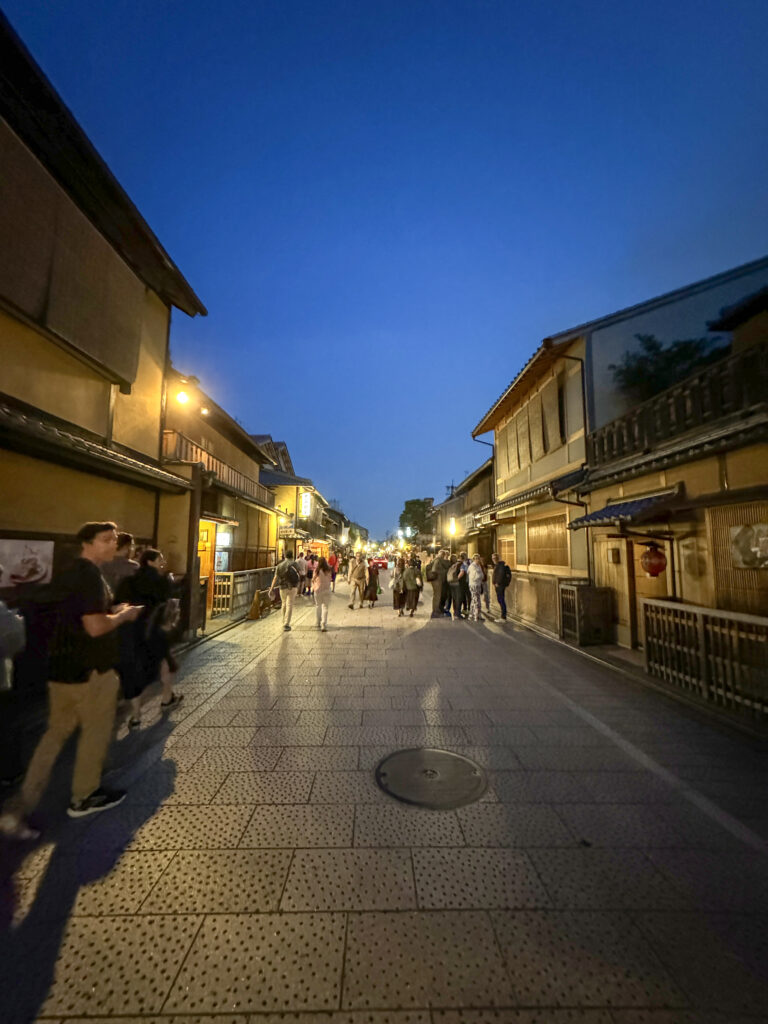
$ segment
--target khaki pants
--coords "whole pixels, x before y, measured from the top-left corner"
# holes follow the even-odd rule
[[[363,595],[365,587],[365,579],[352,579],[350,582],[351,591],[350,604],[354,606],[355,599],[356,595],[359,596],[360,607],[363,607]]]
[[[284,626],[290,625],[297,588],[285,588],[279,587],[282,606],[282,618]]]
[[[316,606],[316,626],[327,626],[328,614],[331,598],[331,590],[314,591],[314,598]]]
[[[38,804],[47,786],[53,767],[65,743],[76,729],[80,728],[72,785],[72,802],[80,802],[100,787],[103,765],[112,734],[119,686],[118,675],[113,669],[103,673],[93,672],[87,682],[81,683],[48,682],[49,712],[47,729],[39,742],[28,768],[19,793],[10,801],[5,810],[24,815],[30,813]]]

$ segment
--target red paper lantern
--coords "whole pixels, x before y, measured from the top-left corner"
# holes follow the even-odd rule
[[[659,576],[666,569],[667,563],[667,557],[657,544],[652,542],[647,545],[645,550],[640,559],[640,563],[647,576],[654,578]]]

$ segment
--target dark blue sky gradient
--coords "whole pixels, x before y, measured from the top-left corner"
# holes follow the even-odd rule
[[[470,441],[470,430],[545,336],[765,254],[768,235],[768,4],[763,0],[647,0],[640,4],[598,0],[401,0],[203,2],[199,0],[4,0],[2,8],[211,313],[205,320],[174,314],[171,349],[178,368],[198,375],[204,387],[249,429],[286,440],[298,470],[378,536],[394,526],[405,498],[428,495],[443,498],[446,484],[482,463],[489,450]]]

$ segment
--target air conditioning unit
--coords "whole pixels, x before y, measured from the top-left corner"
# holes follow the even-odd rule
[[[613,607],[613,592],[611,587],[596,587],[586,583],[560,581],[560,634],[562,639],[581,646],[613,643],[614,638]]]

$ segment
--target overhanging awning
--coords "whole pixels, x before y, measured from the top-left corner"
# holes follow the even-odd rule
[[[672,502],[677,496],[677,492],[668,492],[644,497],[624,502],[613,503],[573,520],[568,524],[568,528],[572,530],[597,526],[618,526],[622,524],[634,524],[650,520],[663,511],[668,510]]]
[[[177,494],[191,489],[192,485],[189,481],[165,470],[67,430],[43,418],[0,403],[0,445],[33,457],[47,460],[82,471]]]

